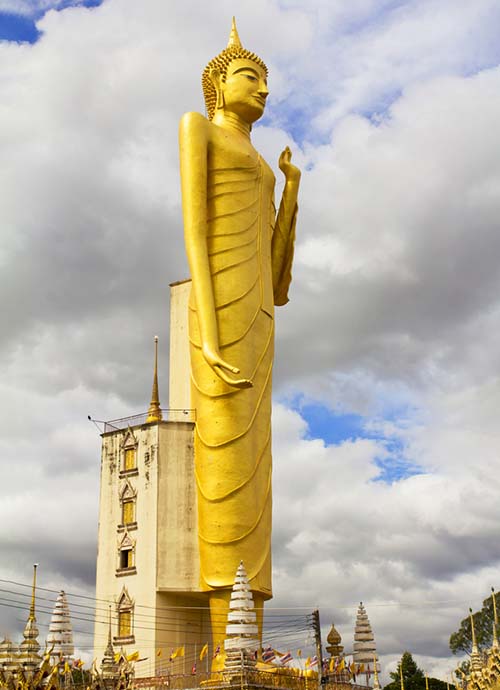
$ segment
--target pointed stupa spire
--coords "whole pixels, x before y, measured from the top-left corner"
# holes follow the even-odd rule
[[[47,638],[47,646],[51,651],[51,658],[55,664],[62,658],[69,659],[74,655],[74,649],[71,620],[69,608],[65,592],[61,590],[57,598],[49,626],[49,632]]]
[[[254,607],[253,596],[243,562],[241,561],[237,570],[229,604],[228,621],[226,627],[226,638],[224,644],[226,653],[225,672],[240,674],[242,662],[246,667],[255,665],[255,653],[259,650],[260,644],[256,614]]]
[[[111,604],[109,607],[108,632],[108,641],[101,664],[101,674],[103,679],[110,679],[110,680],[118,678],[119,674],[119,667],[115,660],[115,654],[112,641],[111,611]]]
[[[353,650],[353,661],[358,665],[363,664],[365,669],[364,673],[366,676],[366,684],[368,685],[369,679],[374,672],[374,663],[379,673],[380,671],[373,632],[365,609],[362,602],[360,602],[357,613]]]
[[[152,392],[151,400],[146,421],[147,423],[152,422],[157,422],[162,420],[162,412],[160,406],[158,383],[158,336],[154,336],[155,348],[154,370]]]
[[[496,602],[496,597],[494,587],[491,588],[492,594],[492,598],[494,618],[493,625],[493,637],[492,648],[498,648],[499,646],[497,631],[498,625],[498,620]]]
[[[38,654],[40,647],[38,640],[39,631],[36,624],[35,606],[36,590],[36,577],[38,564],[34,564],[32,590],[29,616],[23,634],[24,638],[19,647],[19,651],[18,662],[29,674],[33,674],[40,664],[42,660],[41,656]]]
[[[472,608],[469,608],[470,616],[471,629],[472,643],[472,648],[470,657],[471,659],[471,670],[480,672],[482,667],[481,655],[478,648],[473,617]]]
[[[232,24],[228,43],[227,47],[228,49],[233,48],[242,48],[242,46],[238,33],[236,26],[236,21],[234,15],[232,18]]]

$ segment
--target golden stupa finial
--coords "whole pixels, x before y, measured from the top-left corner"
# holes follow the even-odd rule
[[[496,604],[496,600],[495,591],[493,587],[491,587],[494,618],[493,629],[493,642],[492,644],[493,648],[498,648],[499,645],[498,640],[497,632],[498,624],[498,620]]]
[[[242,46],[238,33],[236,26],[236,21],[234,15],[232,18],[232,22],[229,40],[227,45],[227,49],[236,48],[242,48]]]
[[[36,620],[35,615],[35,604],[36,582],[36,575],[37,571],[38,563],[33,564],[33,575],[32,590],[32,594],[30,608],[29,620],[34,621]]]
[[[426,690],[429,690],[429,686],[427,672],[425,672],[425,686]]]
[[[476,642],[475,628],[474,624],[472,608],[469,608],[470,616],[471,627],[472,647],[472,653],[478,653],[477,640]]]
[[[401,659],[400,666],[400,690],[404,690],[403,669],[402,668],[403,664]]]
[[[162,413],[160,405],[158,386],[158,369],[157,365],[158,355],[158,336],[154,336],[155,350],[154,373],[151,400],[146,421],[147,423],[161,421],[162,419]]]

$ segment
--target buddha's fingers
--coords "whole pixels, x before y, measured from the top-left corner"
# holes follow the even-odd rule
[[[251,380],[243,378],[239,379],[235,379],[228,375],[220,365],[214,365],[212,368],[219,377],[230,386],[241,389],[249,388],[253,386],[253,382]]]

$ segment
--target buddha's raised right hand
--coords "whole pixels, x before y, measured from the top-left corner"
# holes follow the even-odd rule
[[[202,348],[203,356],[208,364],[217,376],[230,386],[241,389],[252,387],[253,385],[251,380],[243,378],[238,379],[231,376],[227,373],[236,374],[240,374],[240,369],[231,365],[224,360],[216,349],[213,348],[206,344],[204,344]]]

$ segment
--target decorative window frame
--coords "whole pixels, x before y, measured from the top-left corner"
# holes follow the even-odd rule
[[[137,569],[135,563],[135,551],[136,541],[131,539],[127,531],[126,531],[122,539],[118,541],[117,550],[117,561],[116,576],[119,577],[137,574]],[[123,551],[132,552],[132,565],[124,567],[121,564],[121,556]]]
[[[113,637],[113,642],[122,645],[133,644],[135,643],[134,626],[134,612],[135,602],[131,598],[126,587],[124,586],[118,598],[116,606],[118,631],[117,635]],[[124,614],[130,614],[130,629],[128,635],[120,635],[120,628],[121,622],[120,617]]]
[[[136,512],[137,508],[137,492],[129,481],[125,481],[119,495],[120,501],[120,522],[118,525],[118,531],[129,531],[132,529],[137,529],[137,516]],[[133,503],[134,509],[134,520],[127,523],[124,520],[124,503]]]
[[[137,476],[139,472],[137,464],[138,454],[138,440],[130,428],[129,428],[120,446],[120,465],[119,477],[122,478],[132,476]],[[135,463],[133,467],[126,468],[126,457],[127,451],[131,451],[133,450],[135,454]]]

